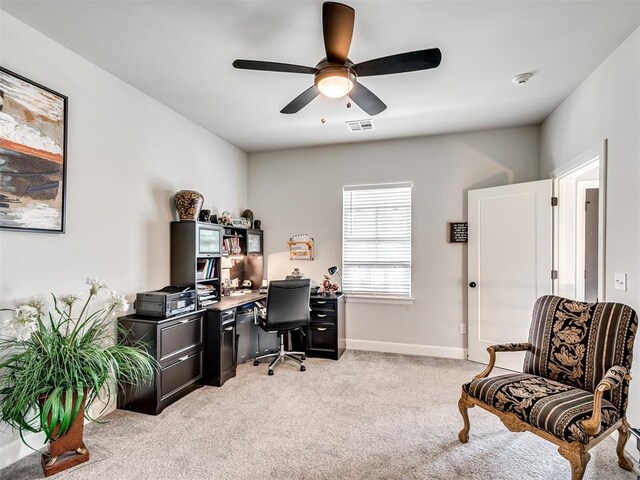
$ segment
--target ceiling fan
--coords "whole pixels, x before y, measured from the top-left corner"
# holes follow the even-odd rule
[[[343,4],[334,2],[324,2],[322,16],[323,24],[323,33],[326,55],[315,67],[310,67],[283,63],[237,59],[232,63],[235,68],[242,69],[309,74],[314,75],[314,84],[298,96],[280,111],[284,114],[297,113],[321,93],[327,97],[338,98],[348,95],[360,108],[370,115],[376,115],[388,108],[378,97],[358,81],[358,77],[385,75],[430,69],[438,67],[441,61],[441,51],[437,48],[414,51],[379,58],[355,64],[348,57],[354,27],[355,13],[353,8]]]

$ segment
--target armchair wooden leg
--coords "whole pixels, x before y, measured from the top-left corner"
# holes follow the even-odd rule
[[[562,447],[558,447],[558,453],[568,460],[571,466],[572,476],[572,480],[582,480],[587,465],[590,459],[590,454],[585,450],[583,445],[576,442],[571,444],[568,448]]]
[[[468,401],[468,395],[464,392],[463,392],[459,401],[458,406],[463,419],[464,425],[463,429],[459,432],[458,436],[460,443],[467,443],[469,438],[470,424],[468,414],[468,409],[473,407],[475,405]]]
[[[629,471],[633,471],[633,466],[629,459],[625,456],[624,452],[624,448],[630,435],[629,427],[630,427],[626,419],[627,418],[623,418],[622,425],[618,429],[617,453],[619,466],[623,469]]]

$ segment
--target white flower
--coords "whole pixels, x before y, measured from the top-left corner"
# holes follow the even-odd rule
[[[36,309],[38,316],[42,316],[45,311],[45,303],[43,299],[38,297],[34,297],[29,300],[26,304],[26,305]]]
[[[59,301],[69,308],[71,308],[75,302],[76,302],[81,299],[78,295],[74,294],[68,294],[64,295],[61,295],[57,297],[58,302]]]
[[[86,284],[90,286],[90,295],[95,295],[102,289],[107,287],[107,283],[99,280],[95,278],[90,277],[88,278],[87,279]]]
[[[30,337],[31,333],[37,329],[38,310],[34,307],[29,305],[22,305],[16,309],[14,318],[5,321],[5,324],[12,335],[19,340],[26,340]]]
[[[118,313],[126,313],[129,308],[129,304],[124,295],[118,295],[113,291],[110,292],[111,298],[111,302],[107,306],[114,316]]]

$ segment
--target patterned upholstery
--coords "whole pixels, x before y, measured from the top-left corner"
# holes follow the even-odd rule
[[[463,386],[464,392],[501,411],[513,413],[523,421],[560,439],[569,442],[577,441],[584,444],[588,443],[589,436],[580,425],[581,421],[590,417],[592,413],[594,394],[550,379],[529,374],[514,374],[474,380]],[[601,406],[602,416],[601,429],[605,430],[620,418],[617,408],[604,399]]]
[[[532,346],[525,356],[523,372],[548,379],[592,393],[611,367],[620,366],[628,371],[631,369],[633,344],[638,325],[638,317],[635,311],[626,305],[617,303],[583,303],[555,296],[543,296],[535,303],[529,339]],[[629,382],[628,378],[623,378],[619,387],[606,392],[604,396],[617,410],[619,416],[624,416],[627,406]]]

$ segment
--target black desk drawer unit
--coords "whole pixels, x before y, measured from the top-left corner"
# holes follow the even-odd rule
[[[232,308],[222,311],[208,310],[206,315],[204,352],[205,356],[204,367],[203,383],[216,386],[221,386],[228,380],[236,376],[238,337],[236,327],[236,308]]]
[[[310,302],[311,311],[310,314],[310,324],[307,330],[307,342],[306,348],[308,357],[323,357],[338,360],[346,348],[345,323],[345,298],[343,294],[329,296],[317,295],[312,295]]]
[[[151,385],[135,388],[128,388],[119,393],[118,408],[149,414],[157,415],[166,407],[199,386],[197,382],[202,378],[203,325],[204,311],[199,311],[165,319],[153,319],[149,317],[130,315],[118,318],[120,325],[130,332],[128,340],[144,343],[148,352],[159,362]]]

